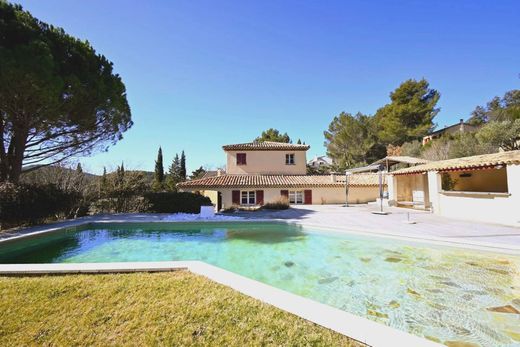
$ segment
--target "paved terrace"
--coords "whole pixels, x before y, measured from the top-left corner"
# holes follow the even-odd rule
[[[459,220],[442,217],[426,212],[400,208],[384,208],[391,214],[385,215],[375,215],[370,212],[378,210],[378,206],[370,204],[345,207],[338,205],[310,205],[296,206],[288,210],[274,211],[238,212],[230,215],[243,217],[248,220],[280,220],[312,226],[404,238],[418,239],[437,242],[447,242],[463,246],[491,247],[497,250],[520,254],[520,224],[516,227]],[[117,214],[115,215],[102,215],[86,217],[73,220],[17,230],[0,232],[0,240],[33,232],[45,231],[92,222],[158,222],[165,218],[165,214]],[[408,215],[415,224],[407,224]]]
[[[346,208],[340,205],[309,205],[297,206],[285,211],[260,211],[254,213],[253,218],[277,219],[299,223],[305,225],[390,236],[455,243],[461,246],[471,245],[515,250],[520,255],[520,221],[518,227],[453,219],[435,215],[429,212],[410,209],[391,207],[385,207],[384,211],[390,213],[386,215],[372,214],[372,211],[379,211],[379,206],[374,204],[354,205]],[[242,212],[235,214],[245,217],[249,216],[248,212]],[[408,224],[408,220],[416,223]]]

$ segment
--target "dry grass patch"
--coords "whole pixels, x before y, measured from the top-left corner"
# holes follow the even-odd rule
[[[97,275],[75,275],[32,277],[0,277],[0,345],[161,345],[236,346],[259,345],[294,346],[360,346],[360,344],[341,335],[237,292],[229,288],[185,271],[163,273],[144,273]]]

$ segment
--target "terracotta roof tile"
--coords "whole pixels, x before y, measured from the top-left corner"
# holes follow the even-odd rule
[[[224,145],[223,148],[225,151],[234,150],[302,150],[306,151],[311,147],[308,145],[300,144],[296,144],[277,142],[266,141],[260,142],[255,141],[248,143],[236,144]]]
[[[503,165],[520,164],[520,150],[512,151],[466,157],[432,162],[426,164],[398,170],[391,173],[395,175],[420,173],[430,171],[445,171],[493,167],[499,165]]]
[[[336,175],[336,182],[333,181],[330,175],[223,175],[183,182],[176,185],[180,188],[200,189],[221,188],[267,188],[271,187],[276,188],[294,188],[317,187],[345,187],[345,176]],[[379,179],[377,174],[358,174],[349,176],[349,186],[379,186]]]

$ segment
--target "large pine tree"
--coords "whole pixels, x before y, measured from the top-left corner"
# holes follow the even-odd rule
[[[383,144],[401,145],[405,142],[416,140],[421,138],[434,128],[434,123],[433,121],[439,110],[436,106],[440,96],[437,90],[430,88],[429,83],[424,79],[418,81],[411,79],[404,82],[395,90],[390,94],[391,102],[378,110],[375,116],[378,127],[378,136]]]

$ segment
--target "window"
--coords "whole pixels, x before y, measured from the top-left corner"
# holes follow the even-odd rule
[[[304,202],[303,195],[303,191],[289,191],[289,203],[292,204],[303,204]]]
[[[237,153],[236,158],[236,164],[239,165],[245,165],[247,164],[246,157],[246,153]]]
[[[254,191],[241,191],[241,205],[255,205],[256,203],[256,192]]]
[[[295,161],[294,154],[286,154],[286,165],[294,165],[295,163]]]

